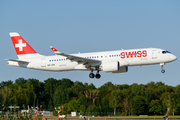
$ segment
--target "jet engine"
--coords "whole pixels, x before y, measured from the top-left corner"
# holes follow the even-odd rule
[[[128,70],[128,66],[127,68],[128,64],[128,63],[124,61],[106,61],[108,62],[103,62],[101,65],[101,70],[103,70],[103,72],[107,72],[118,73],[127,72]]]

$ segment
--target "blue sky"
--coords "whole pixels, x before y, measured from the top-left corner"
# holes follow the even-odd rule
[[[91,83],[98,87],[110,81],[114,84],[128,84],[130,85],[134,83],[142,84],[146,84],[151,81],[157,82],[161,80],[164,84],[175,86],[180,84],[179,68],[180,64],[179,60],[169,63],[164,66],[166,73],[162,74],[160,65],[129,67],[129,71],[125,73],[116,74],[100,72],[102,76],[100,80],[88,78],[89,72],[81,71],[59,72],[53,72],[41,71],[10,66],[9,67],[4,59],[12,58],[13,59],[17,59],[17,57],[13,45],[9,36],[9,32],[17,32],[39,53],[45,55],[55,55],[48,46],[53,46],[62,52],[69,54],[77,53],[117,50],[124,49],[147,48],[149,47],[162,48],[170,51],[178,57],[180,56],[180,0],[175,0],[171,1],[167,0],[102,0],[93,0],[89,1],[79,0],[75,1],[65,0],[38,0],[40,1],[34,0],[29,1],[19,0],[14,1],[2,0],[0,2],[0,34],[1,38],[0,42],[1,46],[0,67],[1,70],[0,75],[0,81],[12,80],[13,81],[19,77],[30,78],[35,78],[43,81],[51,77],[58,79],[68,78],[75,82],[76,81]]]

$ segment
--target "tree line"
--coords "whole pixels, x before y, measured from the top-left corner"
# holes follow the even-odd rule
[[[43,110],[47,110],[54,111],[54,107],[58,107],[63,106],[63,113],[68,115],[71,111],[83,113],[86,112],[112,112],[116,115],[116,112],[121,112],[121,115],[129,115],[129,113],[136,115],[163,115],[167,113],[174,115],[180,114],[180,85],[177,85],[176,87],[165,85],[165,83],[159,82],[150,82],[145,85],[141,84],[137,84],[135,83],[131,85],[124,84],[120,85],[112,84],[112,82],[108,82],[98,88],[96,88],[94,84],[83,83],[78,81],[74,82],[69,79],[62,79],[58,80],[53,78],[49,78],[43,82],[36,79],[30,78],[31,79],[18,78],[14,82],[10,80],[8,81],[2,81],[0,84],[0,105],[2,111],[3,106],[8,106],[12,105],[17,106],[38,106],[42,105]]]

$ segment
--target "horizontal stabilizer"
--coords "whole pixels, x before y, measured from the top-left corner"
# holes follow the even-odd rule
[[[11,61],[24,63],[30,63],[28,61],[18,60],[10,59],[6,59],[7,61]]]

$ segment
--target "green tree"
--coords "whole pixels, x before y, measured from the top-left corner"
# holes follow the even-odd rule
[[[43,99],[42,94],[44,91],[44,83],[39,81],[39,80],[32,78],[31,78],[27,80],[28,84],[33,85],[34,91],[37,97],[37,100],[35,101],[42,101]]]
[[[151,112],[156,115],[158,115],[162,114],[163,108],[162,110],[162,105],[160,101],[161,100],[152,100],[149,105],[150,109],[149,108],[149,112]]]
[[[109,106],[113,108],[114,108],[114,117],[116,115],[116,111],[117,107],[120,107],[121,105],[121,93],[119,89],[115,90],[113,90],[110,95],[109,100]]]
[[[146,110],[147,106],[145,98],[144,98],[141,96],[134,96],[131,100],[130,105],[131,103],[131,109],[133,109],[134,114],[138,115],[142,114],[146,114],[148,112]]]
[[[23,87],[23,84],[24,86],[27,81],[25,78],[19,78],[15,80],[15,84],[17,84]]]
[[[84,92],[85,88],[85,87],[82,82],[79,82],[77,81],[73,84],[75,85],[70,88],[69,89],[71,93],[71,97],[74,97],[79,99]]]
[[[101,106],[100,105],[90,104],[87,109],[86,112],[101,112]]]
[[[133,84],[131,88],[131,93],[132,91],[133,96],[144,96],[144,93],[145,89],[144,85],[140,84],[142,85],[134,84]]]
[[[1,100],[0,98],[1,102],[1,106],[2,104],[7,105],[8,103],[8,101],[11,95],[11,91],[12,92],[10,88],[7,86],[5,86],[0,89],[0,94]]]
[[[79,110],[80,106],[80,104],[79,100],[73,100],[69,101],[68,107],[68,111],[79,112],[80,108]]]
[[[175,113],[173,114],[179,114],[180,112],[180,85],[178,85],[174,88],[174,92],[176,96],[176,110],[174,111]]]
[[[27,88],[23,88],[20,86],[19,85],[13,94],[14,105],[15,104],[21,106],[23,104],[25,104],[27,107],[28,103],[29,105],[30,99],[34,99],[31,97],[36,97],[36,96],[33,90],[33,86],[32,85],[30,86],[25,87]]]
[[[48,109],[50,110],[54,110],[53,97],[55,91],[58,86],[61,85],[61,82],[53,78],[48,78],[48,79],[43,82],[45,82],[44,87],[44,94],[43,95],[44,99],[48,100],[46,101],[47,103],[46,104],[48,105]]]
[[[170,113],[172,113],[174,115],[178,108],[178,98],[176,93],[172,92],[170,95],[170,104],[171,102],[170,107]]]
[[[99,91],[98,95],[98,99],[97,104],[99,104],[101,107],[102,111],[107,112],[113,111],[112,107],[110,107],[109,102],[109,98],[111,94],[111,91],[117,87],[111,83],[113,82],[108,82],[98,88],[97,90]]]
[[[28,104],[28,105],[32,106],[34,102],[34,101],[37,97],[38,94],[35,93],[35,90],[33,86],[30,82],[31,81],[27,81],[25,84],[27,91],[27,95],[29,100],[27,101],[29,101]]]
[[[69,93],[67,89],[63,88],[63,86],[61,85],[59,86],[58,86],[53,96],[53,101],[55,106],[58,107],[63,105],[64,104],[69,102]]]
[[[66,89],[69,88],[71,88],[74,84],[74,82],[69,79],[67,79],[63,78],[61,81],[62,86]]]
[[[82,116],[83,114],[86,110],[86,106],[82,104],[80,106],[80,112]]]
[[[130,92],[128,88],[126,89],[122,89],[121,92],[123,97],[122,98],[122,107],[125,114],[125,116],[126,116],[130,107],[130,99],[129,101],[130,96]]]
[[[9,80],[7,81],[2,81],[0,84],[0,88],[6,86],[12,85],[13,83],[13,81]]]
[[[86,95],[82,94],[80,99],[79,100],[81,105],[84,105],[85,107],[88,106],[88,99],[84,96]]]
[[[91,84],[87,86],[88,91],[89,90],[93,90],[96,89],[96,88],[92,82]]]
[[[110,93],[108,94],[101,99],[100,101],[102,109],[102,112],[110,112],[111,111],[111,107],[109,105],[109,98],[111,94]]]
[[[170,99],[170,93],[168,92],[164,92],[161,97],[162,102],[163,106],[164,114],[169,113],[170,113],[171,102],[170,101],[171,97]]]

